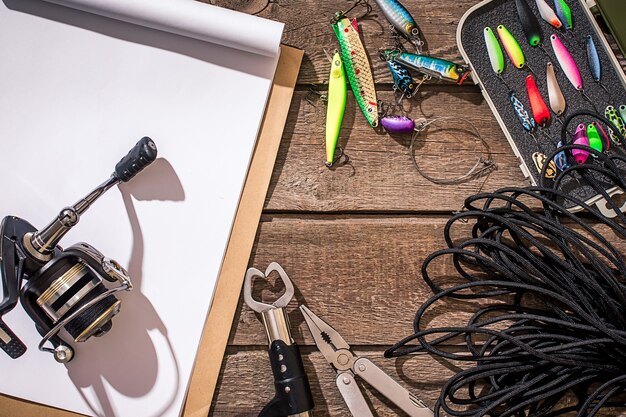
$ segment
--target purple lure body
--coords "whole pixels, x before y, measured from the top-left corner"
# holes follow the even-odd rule
[[[575,132],[572,144],[588,146],[590,145],[589,140],[587,136],[585,124],[580,124],[577,128]],[[572,154],[575,160],[579,164],[584,164],[587,160],[589,156],[589,152],[585,150],[579,149],[572,149]]]
[[[380,123],[388,132],[393,133],[399,134],[410,133],[414,131],[415,127],[415,122],[411,119],[404,116],[398,116],[395,115],[391,116],[386,116],[381,119]]]

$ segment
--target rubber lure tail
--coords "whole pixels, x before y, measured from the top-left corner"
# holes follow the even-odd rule
[[[554,28],[559,29],[562,27],[562,23],[555,13],[545,0],[535,0],[541,17],[544,20],[554,27]]]
[[[346,105],[347,92],[346,79],[341,57],[338,51],[333,55],[328,87],[328,100],[326,116],[326,166],[331,168],[335,160],[335,152],[341,127]]]
[[[383,13],[385,17],[392,25],[398,33],[399,33],[412,43],[415,47],[418,54],[422,54],[424,42],[420,36],[420,31],[414,19],[405,7],[398,0],[374,0]]]
[[[586,131],[586,124],[580,124],[577,128],[574,135],[573,140],[573,144],[579,145],[590,146]],[[581,149],[572,149],[572,154],[575,161],[579,164],[584,164],[587,160],[589,156],[589,152],[585,150]]]
[[[501,74],[504,70],[504,56],[502,50],[494,32],[492,31],[490,27],[484,27],[484,38],[486,46],[492,69],[497,74]]]
[[[566,169],[570,167],[570,165],[566,155],[565,151],[560,151],[562,152],[557,153],[554,158],[553,160],[555,164],[560,171],[564,171]],[[562,147],[562,143],[560,140],[557,145],[557,149],[558,149]]]
[[[449,61],[438,58],[427,56],[412,54],[405,52],[390,50],[385,50],[383,53],[387,60],[391,59],[407,67],[415,70],[426,75],[441,79],[455,82],[461,85],[470,73],[470,68],[453,63]]]
[[[605,151],[609,151],[611,142],[609,139],[609,137],[604,129],[600,124],[596,122],[592,122],[592,123],[596,128],[599,134],[602,141],[603,148]]]
[[[547,64],[547,86],[550,105],[551,109],[557,116],[561,116],[565,112],[566,106],[566,101],[564,96],[561,90],[556,77],[553,65],[550,61]]]
[[[539,22],[530,8],[526,0],[515,0],[518,16],[524,32],[530,45],[534,47],[540,45],[542,42],[542,36]]]
[[[590,147],[598,152],[602,152],[603,148],[602,139],[601,141],[600,135],[596,127],[593,123],[587,124],[586,132]]]
[[[614,106],[610,105],[605,108],[605,116],[619,132],[620,132],[622,136],[626,136],[626,124],[618,114]],[[614,143],[620,146],[621,142],[619,137],[614,133],[612,129],[609,129],[609,134]]]
[[[352,22],[340,12],[335,15],[332,26],[340,45],[343,61],[345,71],[358,104],[369,124],[373,127],[378,127],[378,111],[377,98],[369,60],[357,30],[357,24],[355,18]]]
[[[562,23],[566,29],[571,30],[573,26],[572,14],[570,9],[565,0],[554,0],[555,10],[557,15]]]
[[[390,116],[386,116],[381,119],[381,124],[388,132],[396,134],[404,134],[413,132],[415,128],[415,122],[411,119],[407,117],[403,116],[397,116],[394,115]]]
[[[582,90],[583,88],[582,78],[578,68],[572,56],[559,38],[554,33],[551,37],[552,46],[560,66],[571,83],[577,90]]]
[[[549,109],[542,97],[539,91],[534,78],[531,74],[526,77],[526,87],[534,119],[537,125],[544,127],[549,123],[551,118]]]
[[[416,91],[418,86],[415,82],[410,73],[405,67],[398,63],[392,60],[388,60],[387,64],[393,77],[394,83],[393,87],[394,91],[398,90],[402,92],[404,96],[408,98],[412,97]]]
[[[512,34],[508,30],[504,25],[498,25],[497,30],[498,34],[506,52],[514,66],[521,69],[525,66],[525,57],[523,52],[519,44]]]
[[[530,117],[523,104],[517,97],[515,93],[512,90],[509,94],[509,99],[512,104],[517,117],[521,124],[524,129],[528,132],[532,134],[536,128],[536,124],[534,120]]]
[[[597,50],[593,38],[590,34],[586,39],[586,44],[587,56],[590,70],[593,78],[596,82],[600,82],[601,78],[601,68],[600,61]]]

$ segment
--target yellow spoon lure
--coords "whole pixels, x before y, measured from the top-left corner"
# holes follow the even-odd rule
[[[335,51],[332,60],[328,86],[328,99],[326,117],[326,161],[325,163],[327,167],[332,167],[336,160],[334,155],[337,145],[345,109],[346,105],[347,90],[346,77],[340,53]]]

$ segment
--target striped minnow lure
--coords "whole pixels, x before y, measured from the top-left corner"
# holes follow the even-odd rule
[[[562,27],[562,23],[555,13],[545,0],[535,0],[541,17],[544,20],[554,27],[554,28],[559,29]]]
[[[390,22],[397,32],[403,36],[414,45],[418,54],[422,54],[423,52],[424,41],[420,38],[420,31],[414,19],[405,7],[398,0],[374,0],[383,13],[386,19]]]
[[[339,51],[335,52],[332,59],[328,88],[326,120],[326,166],[331,168],[335,161],[335,153],[346,104],[347,89],[345,73]]]
[[[356,19],[350,20],[341,12],[337,12],[332,23],[332,26],[340,45],[345,71],[358,104],[369,124],[373,127],[378,127],[378,109],[377,98],[370,63],[359,35]]]
[[[411,98],[416,91],[418,86],[415,82],[409,71],[402,65],[392,60],[386,60],[387,64],[393,77],[394,83],[393,87],[394,91],[401,91],[403,95],[408,98]]]
[[[470,68],[453,63],[449,61],[438,58],[427,56],[413,54],[396,50],[384,50],[382,53],[386,60],[393,60],[407,67],[429,76],[454,82],[461,85],[470,73]]]

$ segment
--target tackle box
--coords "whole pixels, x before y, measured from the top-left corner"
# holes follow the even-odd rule
[[[542,31],[542,45],[533,47],[529,45],[519,20],[515,0],[484,0],[467,11],[462,18],[457,29],[457,43],[462,56],[472,70],[472,76],[490,107],[520,163],[521,170],[533,185],[540,185],[540,173],[532,154],[550,155],[556,148],[554,144],[561,137],[561,124],[556,120],[553,111],[549,126],[543,129],[538,126],[533,138],[522,126],[509,99],[509,92],[513,90],[532,118],[532,114],[526,88],[526,75],[534,73],[539,90],[545,102],[549,106],[546,77],[546,68],[548,61],[553,63],[558,83],[567,103],[565,113],[559,118],[563,120],[577,110],[595,110],[582,93],[574,88],[560,67],[551,45],[550,36],[555,33],[565,45],[574,59],[582,76],[584,93],[593,101],[602,115],[609,104],[617,108],[626,102],[626,77],[593,16],[583,0],[566,0],[571,10],[573,21],[573,29],[566,33],[565,26],[557,30],[541,18],[535,0],[525,0],[536,16]],[[511,32],[523,50],[529,68],[518,69],[511,63],[502,44],[499,40],[505,59],[505,69],[500,78],[492,70],[484,38],[484,27],[490,27],[494,32],[501,23]],[[573,195],[591,205],[595,204],[606,215],[610,216],[603,198],[593,188],[572,177],[562,183],[561,190]],[[587,59],[586,38],[589,34],[593,37],[600,58],[602,86],[593,79]],[[604,182],[608,195],[615,195],[623,192],[612,184]],[[589,123],[595,119],[575,118],[570,126],[570,132],[574,131],[578,122],[585,121]],[[553,8],[553,0],[547,0],[548,4]],[[610,97],[602,85],[611,92]],[[578,207],[570,207],[573,212]],[[602,178],[596,178],[602,183]]]

